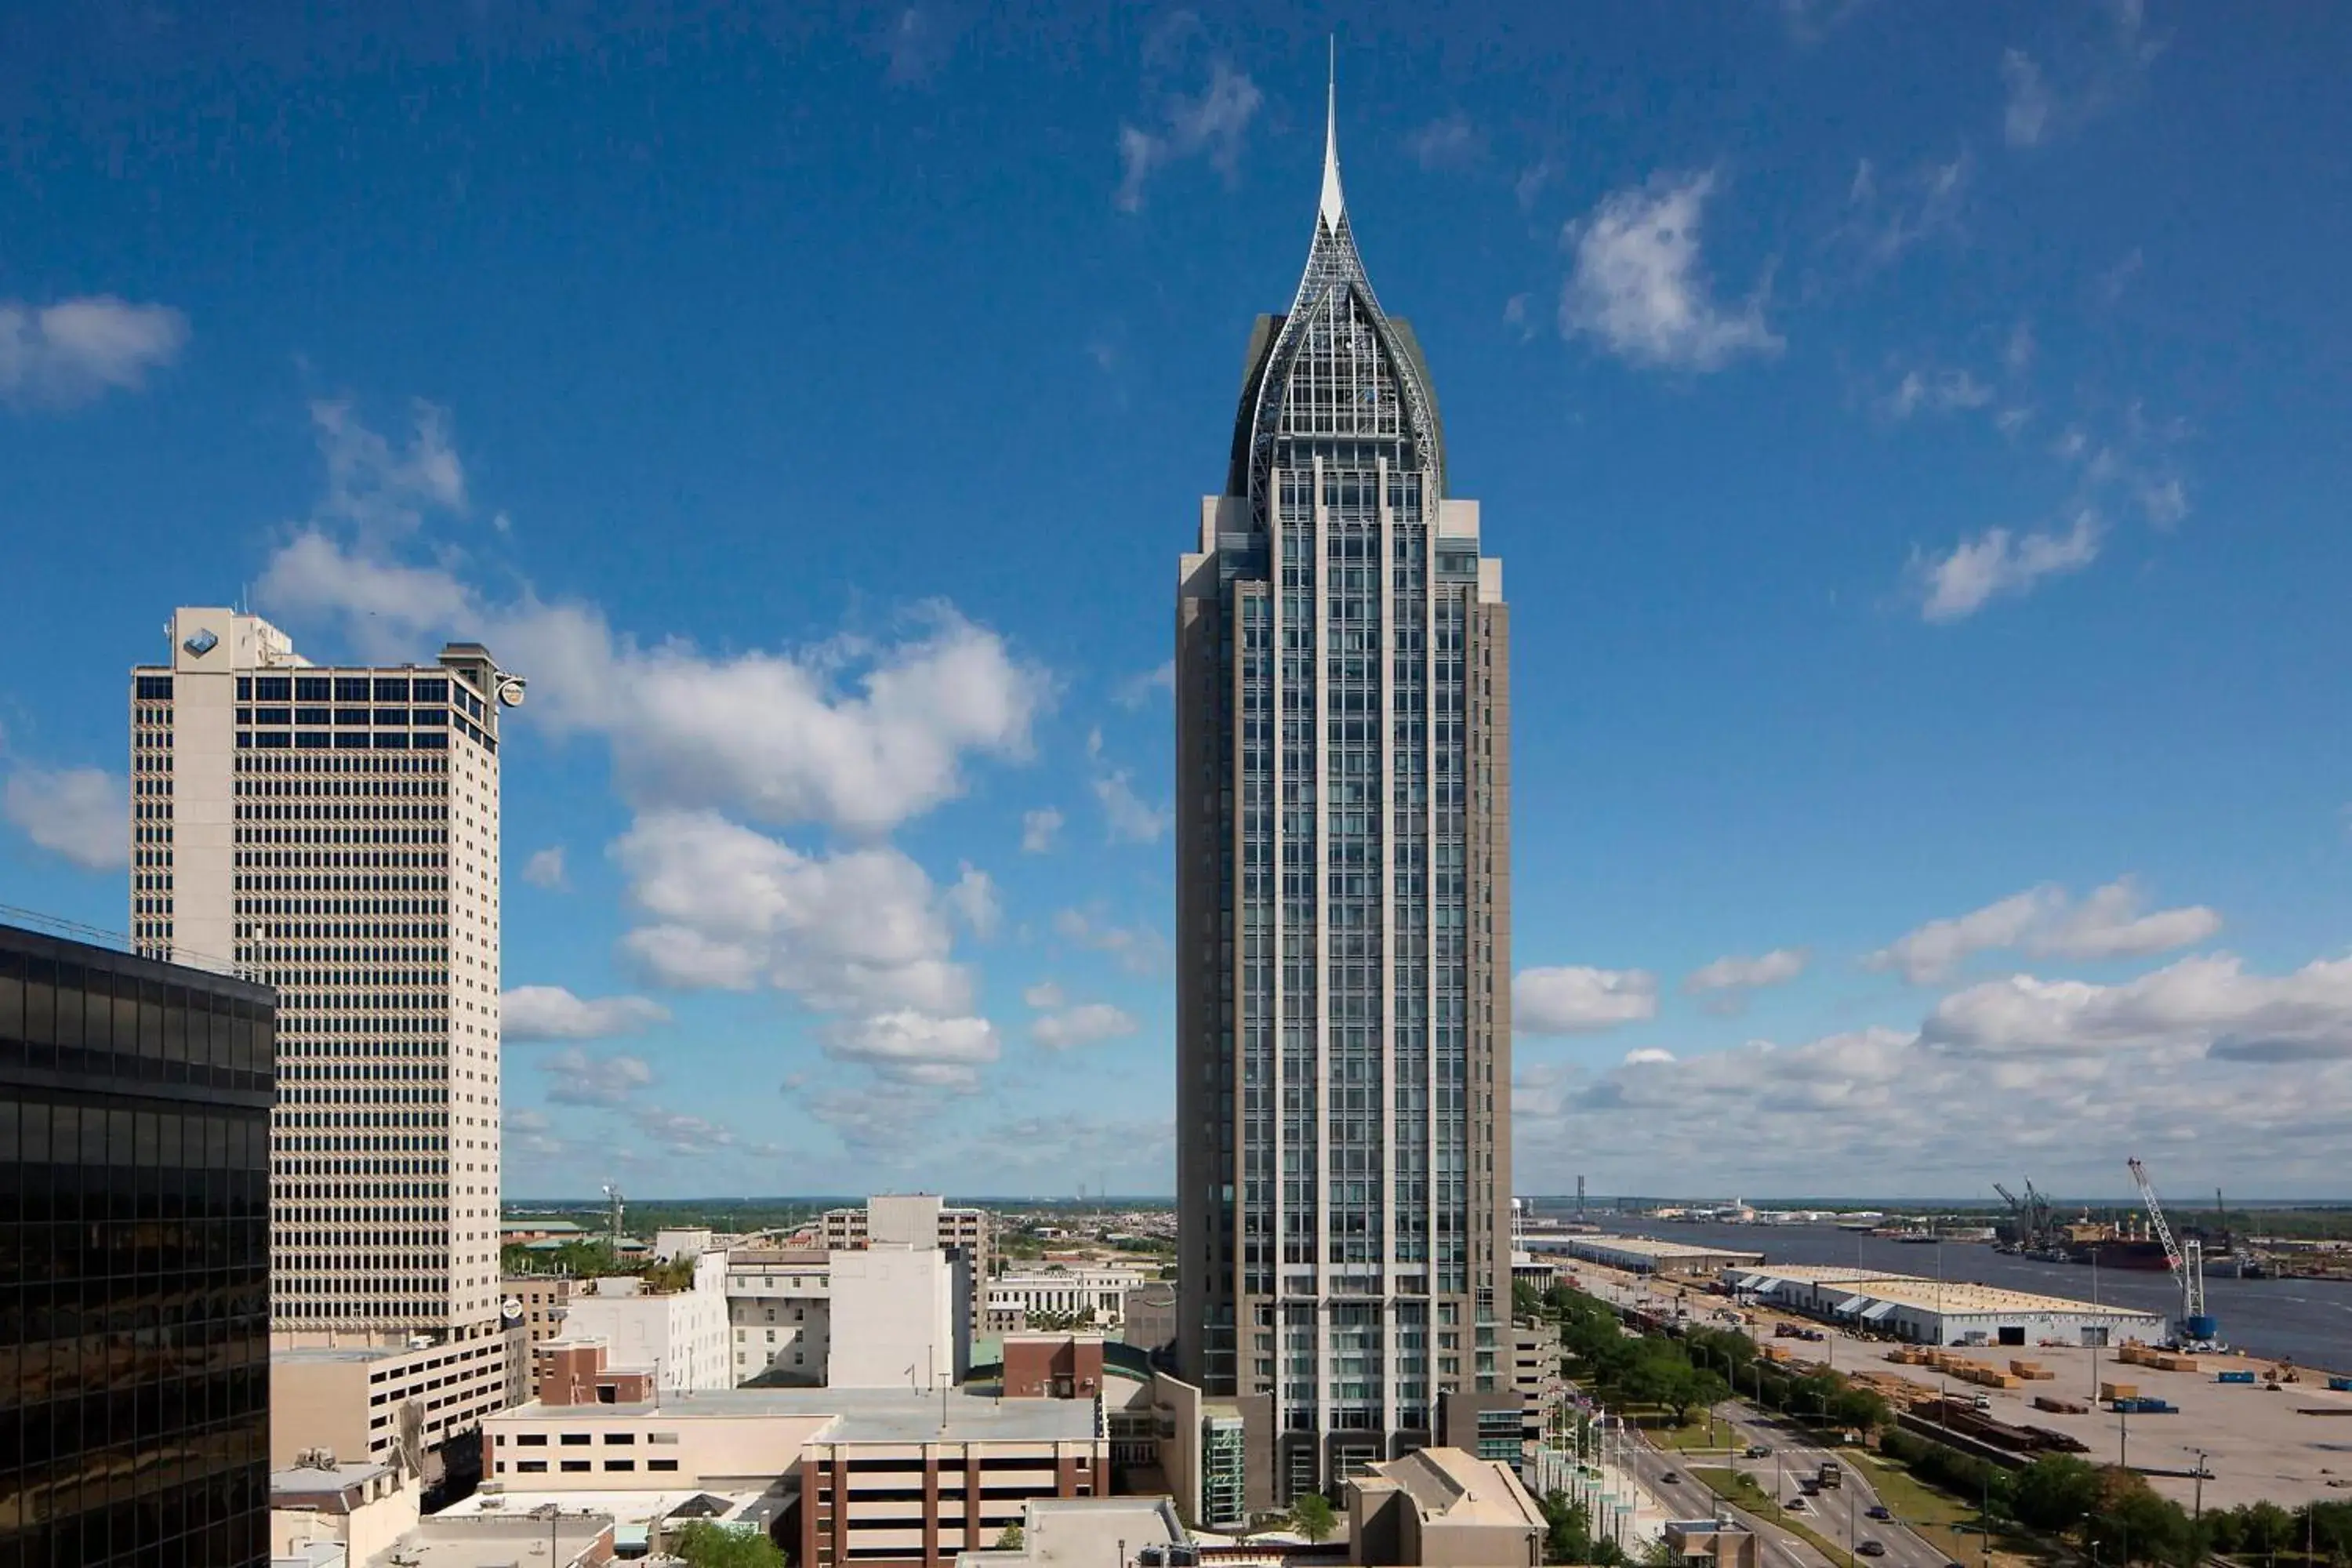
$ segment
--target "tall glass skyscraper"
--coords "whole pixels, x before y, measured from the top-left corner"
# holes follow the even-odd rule
[[[1253,1506],[1276,1506],[1414,1447],[1441,1442],[1517,1453],[1517,1405],[1505,1353],[1509,1304],[1509,1048],[1508,622],[1498,559],[1481,552],[1477,503],[1449,496],[1442,423],[1425,363],[1409,325],[1381,310],[1357,250],[1341,189],[1334,130],[1328,129],[1322,186],[1306,270],[1289,311],[1255,323],[1223,494],[1203,500],[1199,545],[1181,562],[1178,614],[1180,1364],[1210,1401],[1240,1413],[1253,1437]]]

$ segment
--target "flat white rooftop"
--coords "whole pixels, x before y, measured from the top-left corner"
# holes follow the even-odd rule
[[[1737,1272],[1762,1279],[1840,1287],[1854,1297],[1951,1316],[2016,1314],[2081,1315],[2160,1324],[2161,1315],[2141,1310],[2079,1300],[1968,1282],[1948,1281],[1838,1266],[1792,1265],[1764,1267]]]
[[[1092,1441],[1097,1434],[1093,1402],[1044,1398],[1004,1398],[961,1390],[926,1394],[911,1390],[808,1387],[742,1387],[725,1390],[663,1393],[658,1401],[548,1406],[536,1400],[496,1414],[494,1421],[578,1422],[668,1415],[688,1419],[737,1416],[831,1416],[832,1422],[814,1435],[812,1441],[861,1443]]]
[[[1728,1261],[1761,1259],[1761,1251],[1724,1248],[1645,1237],[1608,1235],[1572,1235],[1564,1237],[1541,1238],[1555,1245],[1564,1244],[1571,1250],[1589,1248],[1593,1251],[1654,1258],[1716,1258]]]

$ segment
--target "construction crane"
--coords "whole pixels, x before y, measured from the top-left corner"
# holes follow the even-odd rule
[[[2029,1177],[2024,1183],[2026,1202],[2032,1237],[2030,1246],[2037,1250],[2048,1247],[2053,1243],[2055,1220],[2053,1207],[2047,1195],[2036,1190]]]
[[[2032,1246],[2030,1224],[2025,1203],[1997,1180],[1992,1184],[1995,1191],[2011,1210],[2012,1239],[2017,1249],[2021,1251]]]
[[[2025,1184],[2025,1196],[2021,1198],[1998,1181],[1992,1184],[1996,1192],[2011,1209],[2014,1244],[2020,1252],[2033,1252],[2047,1246],[2053,1218],[2049,1200],[2035,1189],[2029,1179]]]
[[[2181,1308],[2175,1325],[2175,1337],[2180,1350],[2205,1350],[2216,1348],[2218,1322],[2206,1310],[2201,1240],[2191,1237],[2183,1247],[2175,1238],[2143,1163],[2136,1156],[2127,1159],[2127,1165],[2181,1291]]]

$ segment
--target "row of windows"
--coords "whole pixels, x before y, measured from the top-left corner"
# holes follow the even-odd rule
[[[382,702],[448,701],[451,684],[446,678],[359,677],[314,675],[242,677],[236,679],[237,700],[373,701]],[[458,701],[474,711],[479,709],[459,687]],[[164,689],[159,694],[169,697],[169,678],[163,678]],[[142,677],[141,697],[148,696],[142,682],[152,678]]]
[[[362,732],[359,731],[239,730],[235,736],[238,749],[358,750],[446,750],[447,736],[436,731]],[[496,742],[467,729],[467,733],[493,752]]]

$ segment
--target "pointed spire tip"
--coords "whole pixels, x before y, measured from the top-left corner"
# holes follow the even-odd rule
[[[1345,214],[1344,200],[1339,175],[1336,130],[1336,37],[1335,33],[1329,39],[1330,64],[1327,82],[1327,136],[1322,187],[1318,211],[1321,221],[1328,226],[1336,227]]]

